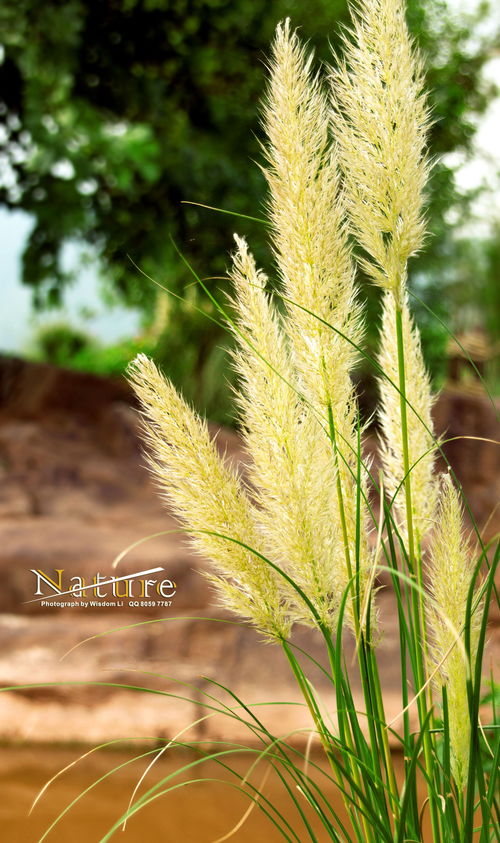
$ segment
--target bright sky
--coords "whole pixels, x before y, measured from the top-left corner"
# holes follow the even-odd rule
[[[487,192],[472,206],[476,221],[473,232],[480,234],[487,234],[491,219],[500,219],[500,94],[490,104],[487,112],[479,118],[477,131],[474,141],[474,155],[466,162],[462,153],[454,153],[448,157],[449,164],[459,166],[456,175],[456,182],[458,187],[464,190],[469,190],[481,186],[487,187]],[[486,34],[500,28],[500,0],[490,0],[490,14],[482,28],[484,32],[471,35],[471,44],[477,35]],[[485,66],[483,75],[485,83],[495,83],[500,89],[500,55],[496,54]],[[473,12],[480,4],[482,0],[448,0],[448,6],[457,16],[469,12]]]
[[[62,311],[35,318],[31,310],[30,291],[20,283],[20,256],[31,227],[30,217],[20,212],[10,213],[0,208],[0,254],[2,305],[0,309],[0,351],[21,352],[26,346],[36,325],[60,319],[76,325],[84,326],[103,342],[110,343],[124,337],[136,334],[139,329],[139,313],[123,308],[110,308],[101,301],[95,268],[89,267],[79,270],[77,283],[68,291],[65,307]],[[486,235],[492,219],[500,219],[500,95],[491,104],[487,113],[480,120],[475,142],[474,156],[469,162],[462,164],[463,159],[456,153],[449,162],[460,166],[457,175],[458,186],[467,189],[486,184],[488,192],[475,203],[473,233]],[[448,4],[453,13],[460,15],[477,7],[480,0],[448,0]],[[500,55],[489,60],[485,70],[485,78],[500,84]],[[74,266],[78,261],[78,247],[69,245],[63,253],[66,267]],[[500,2],[492,0],[493,10],[486,29],[500,25]],[[90,323],[81,318],[82,310],[91,310],[96,314]],[[473,32],[471,40],[478,36]]]
[[[20,283],[20,259],[24,244],[32,226],[31,218],[23,212],[10,213],[0,208],[0,254],[2,301],[0,312],[0,351],[22,352],[33,335],[36,326],[57,321],[62,321],[81,326],[105,344],[136,334],[139,328],[139,314],[134,310],[118,307],[112,308],[103,304],[99,291],[99,283],[96,270],[91,266],[78,269],[78,281],[67,291],[65,308],[36,317],[32,312],[30,290]],[[65,267],[69,269],[78,264],[80,250],[72,244],[65,248],[63,256]],[[95,314],[91,320],[82,318],[82,311],[90,311]]]

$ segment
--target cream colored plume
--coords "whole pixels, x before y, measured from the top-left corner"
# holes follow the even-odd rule
[[[329,135],[328,102],[319,80],[311,71],[312,55],[307,56],[296,35],[287,22],[278,26],[271,59],[271,76],[264,107],[264,127],[268,140],[265,151],[269,166],[264,170],[270,189],[269,209],[273,230],[273,244],[288,310],[287,329],[296,366],[305,394],[318,409],[329,405],[344,414],[353,401],[349,374],[358,355],[354,347],[362,338],[362,323],[354,283],[354,268],[349,248],[344,205],[339,188],[339,175]],[[347,335],[351,343],[340,336],[324,322]]]
[[[264,126],[268,140],[265,149],[268,165],[265,172],[270,188],[269,208],[273,231],[273,243],[287,310],[285,323],[292,359],[297,375],[297,386],[322,421],[323,427],[329,432],[331,422],[335,432],[337,484],[337,511],[343,514],[347,541],[339,534],[344,560],[344,578],[348,581],[354,573],[356,553],[356,438],[357,404],[350,375],[358,355],[356,347],[362,340],[362,320],[354,279],[355,273],[349,245],[344,202],[340,188],[339,173],[329,133],[329,104],[319,79],[311,70],[312,55],[308,56],[287,21],[278,27],[271,57],[271,76],[264,108]],[[371,565],[367,536],[368,519],[363,498],[360,505],[361,543],[358,556],[361,591]]]
[[[429,113],[422,87],[421,65],[408,34],[403,0],[365,0],[355,9],[352,38],[345,38],[345,63],[332,73],[333,109],[332,124],[346,181],[349,209],[355,233],[369,256],[363,265],[375,283],[393,292],[399,302],[403,299],[407,259],[421,248],[424,236],[423,193],[429,169],[425,149]]]
[[[433,603],[427,610],[427,621],[431,636],[431,649],[435,663],[440,666],[439,672],[441,684],[446,685],[448,700],[452,772],[458,787],[461,791],[467,779],[470,735],[470,720],[466,686],[466,679],[468,668],[464,646],[464,636],[463,632],[467,611],[467,600],[474,568],[471,546],[463,534],[463,516],[458,494],[449,475],[442,475],[437,524],[431,541],[428,574]],[[471,654],[476,653],[478,636],[480,611],[477,607],[471,622]]]
[[[240,542],[261,553],[263,549],[262,541],[256,526],[254,508],[242,490],[236,476],[219,455],[206,425],[179,395],[171,383],[162,376],[152,361],[141,353],[129,367],[129,377],[141,404],[144,434],[148,449],[148,460],[162,493],[183,520],[197,550],[213,562],[216,574],[210,577],[218,588],[223,604],[232,610],[247,617],[270,637],[287,637],[290,627],[277,574],[258,556],[241,546]]]
[[[431,411],[434,401],[429,377],[423,360],[419,332],[413,323],[405,296],[401,304],[404,341],[404,354],[407,403],[408,444],[412,499],[413,521],[418,542],[423,537],[433,522],[437,499],[438,481],[433,472],[435,457],[435,443]],[[404,463],[401,431],[398,356],[396,325],[396,303],[391,291],[384,294],[378,362],[387,377],[379,377],[379,392],[380,396],[378,412],[382,434],[380,451],[383,465],[386,490],[399,526],[403,533],[407,522],[405,491],[403,486],[404,472]]]
[[[245,435],[245,445],[250,457],[248,470],[258,508],[259,526],[268,556],[291,575],[313,603],[323,624],[332,629],[336,623],[340,600],[347,583],[336,492],[337,475],[329,441],[319,421],[298,392],[296,372],[292,363],[289,346],[276,310],[265,291],[266,276],[258,270],[244,240],[236,236],[237,250],[233,257],[232,277],[236,294],[232,302],[237,314],[235,334],[240,346],[234,356],[240,380],[238,398]],[[288,593],[294,619],[310,624],[314,623],[311,612],[291,588]]]

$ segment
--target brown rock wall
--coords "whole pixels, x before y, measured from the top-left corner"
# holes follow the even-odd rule
[[[148,677],[147,684],[174,693],[176,686],[166,675],[195,685],[191,701],[186,704],[147,694],[140,699],[118,689],[89,687],[84,691],[62,686],[0,694],[1,737],[58,740],[64,717],[63,739],[102,740],[114,736],[174,733],[182,725],[200,715],[199,699],[206,682],[200,676],[211,676],[230,685],[248,700],[298,699],[279,649],[261,643],[253,630],[225,621],[231,620],[214,607],[211,593],[200,571],[206,564],[192,553],[182,534],[160,535],[139,545],[123,560],[117,572],[124,574],[161,565],[178,590],[169,610],[108,610],[47,609],[32,601],[34,579],[30,569],[64,569],[67,574],[91,578],[95,573],[112,574],[112,561],[128,546],[150,535],[176,529],[176,521],[159,500],[144,465],[130,390],[125,383],[0,357],[0,614],[0,683],[2,687],[30,682],[107,681],[141,685],[141,670],[164,674],[163,678]],[[499,499],[499,449],[488,440],[500,439],[495,412],[483,395],[464,396],[447,389],[437,404],[435,414],[437,428],[455,440],[443,446],[470,500],[479,525],[486,524]],[[400,709],[397,664],[393,654],[397,644],[394,607],[387,589],[380,593],[384,629],[380,653],[390,718]],[[164,616],[168,620],[97,638],[60,661],[61,656],[81,640],[113,628]],[[242,460],[242,441],[231,431],[217,430],[217,445],[232,461]],[[299,727],[307,721],[300,707],[288,707],[275,716],[278,731]],[[315,634],[299,629],[296,641],[317,657],[321,654]],[[228,736],[227,725],[215,722],[206,728],[212,737]],[[499,647],[497,626],[489,637],[492,663]],[[489,537],[499,525],[498,509],[486,528]],[[197,620],[201,616],[215,617],[222,622]],[[348,660],[353,642],[346,642]]]

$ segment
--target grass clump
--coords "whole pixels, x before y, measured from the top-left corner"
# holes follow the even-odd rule
[[[234,364],[239,378],[238,404],[248,455],[248,474],[242,478],[219,456],[205,423],[144,354],[136,357],[128,372],[140,402],[150,464],[164,496],[177,512],[198,551],[213,562],[209,576],[223,605],[253,623],[264,637],[283,648],[344,802],[348,821],[343,821],[313,783],[285,739],[276,738],[244,703],[232,694],[241,717],[264,746],[258,757],[267,757],[283,781],[301,829],[297,835],[288,819],[251,791],[248,796],[266,813],[286,840],[318,840],[303,805],[321,822],[323,839],[342,841],[422,841],[422,811],[429,811],[433,841],[472,841],[475,827],[481,843],[500,839],[498,784],[500,734],[495,723],[482,732],[479,717],[485,633],[499,551],[465,540],[460,490],[450,474],[437,474],[434,459],[440,447],[431,424],[432,394],[408,300],[407,263],[425,242],[425,187],[430,168],[426,142],[429,119],[421,62],[407,32],[403,0],[364,0],[352,10],[353,26],[344,38],[344,58],[330,71],[327,85],[313,69],[313,60],[288,22],[278,25],[269,63],[270,78],[263,110],[269,219],[280,301],[275,303],[243,237],[237,236],[231,271],[234,292],[226,304],[211,299],[235,338]],[[363,352],[363,306],[356,284],[356,263],[384,290],[378,359],[371,361],[378,378],[382,476],[375,478],[362,452],[363,433],[352,374]],[[380,623],[377,612],[376,576],[383,571],[391,576],[398,611],[403,716],[397,733],[386,717],[377,656]],[[323,640],[336,699],[336,727],[327,720],[289,636],[295,623],[315,628]],[[356,637],[356,662],[363,693],[364,709],[358,712],[341,650],[345,630]],[[148,790],[130,807],[129,816],[171,788],[167,781]],[[404,780],[397,780],[389,739],[395,739],[404,753]],[[229,764],[229,750],[205,756],[214,759]],[[376,519],[371,486],[380,500],[381,516]],[[419,728],[413,730],[408,712],[416,708]],[[420,778],[427,793],[423,805],[417,787]]]
[[[498,839],[499,819],[496,771],[487,772],[480,752],[479,701],[486,620],[494,573],[485,547],[465,542],[460,492],[450,475],[435,472],[437,442],[430,417],[434,398],[421,353],[419,333],[410,313],[406,284],[408,260],[422,248],[425,237],[425,185],[431,168],[425,142],[430,119],[424,89],[422,64],[408,35],[402,0],[364,0],[352,12],[353,26],[344,39],[344,57],[329,74],[328,89],[288,21],[278,26],[269,63],[270,78],[263,111],[269,218],[282,307],[276,305],[244,239],[237,236],[231,276],[235,288],[228,307],[217,304],[237,342],[233,361],[239,377],[238,401],[248,456],[248,478],[237,477],[217,454],[204,423],[143,354],[130,367],[130,378],[140,400],[150,461],[163,493],[185,523],[198,550],[214,563],[210,577],[224,606],[250,620],[267,638],[280,642],[311,713],[320,740],[345,801],[350,821],[348,830],[337,818],[326,820],[321,803],[305,796],[323,820],[329,840],[421,840],[421,818],[416,786],[418,769],[425,780],[433,840],[471,841],[475,822],[481,826],[480,841]],[[356,262],[383,291],[378,360],[373,362],[379,384],[382,478],[377,484],[363,458],[361,424],[351,375],[363,350],[363,308],[356,285]],[[377,661],[376,574],[389,570],[397,597],[404,718],[399,740],[406,759],[404,785],[396,783]],[[324,639],[337,698],[338,730],[334,732],[324,721],[311,686],[288,641],[296,623],[316,627]],[[366,706],[362,715],[354,711],[350,682],[339,650],[344,627],[356,635],[358,666]],[[381,492],[382,520],[377,526],[368,489],[371,482]],[[419,732],[411,732],[408,709],[413,702],[418,710]],[[498,758],[497,733],[489,750]],[[483,565],[488,571],[480,584],[478,573]]]

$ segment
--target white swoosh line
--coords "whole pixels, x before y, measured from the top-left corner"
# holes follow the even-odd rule
[[[134,579],[143,575],[147,575],[160,572],[166,570],[162,567],[155,568],[142,571],[129,575],[112,578],[106,581],[100,582],[96,584],[91,584],[83,585],[80,587],[75,587],[66,591],[51,595],[35,598],[29,601],[22,601],[25,603],[37,602],[44,600],[56,599],[62,596],[70,594],[76,595],[77,592],[82,592],[88,589],[95,589],[102,586],[116,583],[121,581]]]

